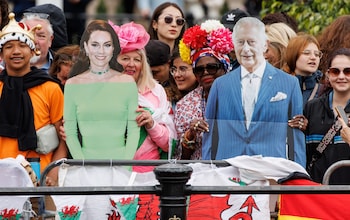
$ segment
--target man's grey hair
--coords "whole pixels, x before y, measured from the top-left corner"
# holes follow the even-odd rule
[[[257,18],[253,17],[245,17],[238,20],[233,29],[232,36],[233,43],[234,43],[237,35],[237,33],[241,26],[245,26],[247,25],[251,27],[256,27],[258,31],[261,35],[263,41],[266,41],[267,39],[267,38],[265,30],[265,24]]]
[[[21,20],[22,23],[26,23],[26,21],[35,20],[39,20],[44,22],[47,23],[47,29],[50,35],[50,37],[53,36],[54,33],[53,28],[51,24],[49,19],[45,18],[42,18],[44,17],[40,15],[43,13],[25,13],[25,14]]]

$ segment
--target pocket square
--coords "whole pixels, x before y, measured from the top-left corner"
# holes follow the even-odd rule
[[[271,101],[269,102],[275,102],[283,100],[287,98],[287,95],[285,93],[281,92],[277,92],[277,94],[269,100]]]

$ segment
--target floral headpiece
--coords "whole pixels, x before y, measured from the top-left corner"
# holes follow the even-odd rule
[[[15,40],[20,41],[27,44],[36,54],[36,55],[40,55],[40,51],[36,49],[34,41],[34,33],[37,29],[41,29],[41,25],[37,25],[34,27],[30,29],[27,25],[21,22],[17,22],[15,19],[15,14],[11,12],[8,16],[9,18],[9,23],[5,26],[3,28],[0,33],[0,50],[1,50],[5,43],[9,41]]]
[[[224,64],[226,70],[230,70],[230,64],[228,55],[234,48],[232,40],[232,32],[217,20],[208,20],[200,25],[196,25],[186,30],[179,44],[179,50],[181,59],[194,67],[198,59],[204,55],[204,54],[208,54],[212,55],[218,59]]]
[[[144,48],[148,42],[150,38],[150,36],[142,25],[134,23],[134,22],[127,23],[120,26],[115,25],[112,21],[108,21],[108,22],[112,27],[117,34],[119,39],[121,49],[121,53],[124,53]]]

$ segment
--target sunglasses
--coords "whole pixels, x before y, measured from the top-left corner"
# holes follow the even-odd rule
[[[333,76],[337,76],[341,73],[339,72],[343,72],[345,76],[350,77],[350,67],[347,67],[343,69],[342,70],[338,68],[330,68],[328,69],[328,73]]]
[[[193,70],[194,74],[197,76],[202,77],[204,74],[206,70],[209,75],[214,75],[216,74],[218,70],[223,68],[223,65],[220,63],[210,63],[205,66],[196,66]]]
[[[165,16],[164,18],[164,22],[167,24],[171,24],[173,22],[174,18],[170,16]],[[185,19],[183,18],[178,18],[176,19],[176,23],[179,27],[180,26],[184,25],[185,21]]]

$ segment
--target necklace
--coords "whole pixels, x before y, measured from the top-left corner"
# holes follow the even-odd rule
[[[106,69],[102,71],[95,71],[90,68],[92,67],[89,67],[90,72],[94,74],[101,75],[106,73],[111,69],[109,67]]]

